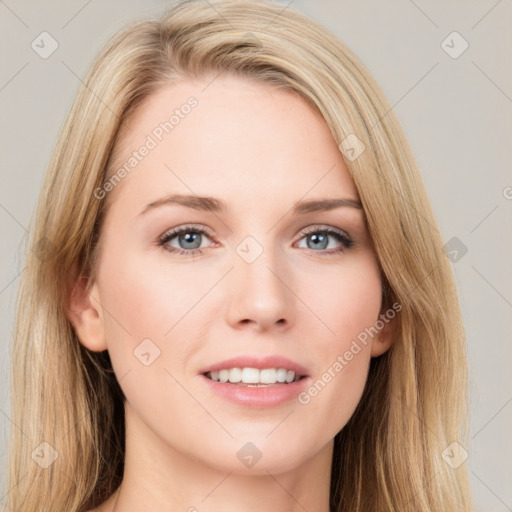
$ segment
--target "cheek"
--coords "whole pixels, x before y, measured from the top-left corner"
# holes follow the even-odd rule
[[[162,438],[179,439],[190,426],[187,422],[197,418],[204,418],[204,412],[183,388],[183,366],[195,348],[194,344],[185,341],[201,339],[202,335],[201,326],[194,319],[194,306],[200,297],[206,294],[211,285],[198,276],[191,280],[191,273],[173,272],[171,277],[168,269],[150,259],[123,257],[122,270],[115,268],[115,250],[103,263],[103,270],[100,276],[103,293],[101,297],[103,308],[108,349],[117,378],[129,404],[149,423],[154,422],[153,427],[160,427]],[[185,412],[183,421],[175,421],[179,411]],[[159,418],[156,422],[150,418]]]
[[[152,258],[142,255],[122,254],[122,270],[117,267],[116,249],[103,262],[101,278],[102,300],[108,349],[117,378],[128,400],[137,410],[144,411],[146,406],[163,407],[158,416],[166,423],[171,422],[172,418],[165,415],[171,412],[190,409],[190,399],[178,383],[189,377],[187,364],[208,338],[210,327],[210,318],[220,318],[204,309],[213,296],[209,292],[218,279],[217,273],[212,270],[208,272],[194,271],[191,265],[176,266],[171,272],[166,258]],[[194,413],[200,418],[201,409]],[[151,416],[151,409],[145,412]]]
[[[364,254],[349,259],[338,266],[332,266],[328,271],[305,274],[297,282],[299,293],[305,300],[318,320],[318,333],[322,336],[316,336],[317,343],[322,344],[322,354],[331,354],[335,351],[343,350],[345,346],[367,328],[373,325],[378,318],[381,307],[382,292],[380,275],[376,261],[372,254]]]
[[[115,259],[105,260],[102,282],[104,293],[101,299],[105,310],[105,322],[107,330],[107,339],[109,344],[130,343],[135,345],[146,338],[168,343],[172,336],[183,331],[187,325],[187,317],[194,308],[211,287],[211,281],[202,277],[201,273],[186,271],[177,268],[171,273],[163,260],[152,258],[132,258],[128,256],[123,259],[122,269],[116,269],[112,263]]]
[[[329,434],[333,436],[348,422],[361,398],[366,383],[371,355],[371,330],[378,319],[381,307],[381,281],[377,264],[373,257],[354,259],[351,265],[341,266],[336,271],[316,282],[316,293],[309,295],[312,304],[315,304],[315,312],[325,325],[319,324],[318,332],[323,334],[315,337],[315,345],[318,349],[319,358],[310,387],[298,397],[298,401],[304,408],[308,416],[322,422]],[[324,282],[327,292],[321,294],[318,285]]]

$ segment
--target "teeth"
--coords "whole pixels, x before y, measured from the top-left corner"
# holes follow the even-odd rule
[[[224,370],[228,372],[229,376],[229,382],[233,383],[237,383],[241,381],[242,381],[243,376],[242,371],[240,368],[234,368],[230,370]]]
[[[263,384],[273,384],[277,382],[277,370],[275,369],[262,369],[259,373],[259,382]]]
[[[260,383],[260,370],[253,368],[243,368],[241,371],[241,382],[248,384],[256,384]],[[229,372],[236,371],[240,369],[236,368],[229,370]]]
[[[223,383],[227,382],[245,384],[264,384],[289,383],[299,380],[301,376],[296,376],[294,371],[283,368],[269,368],[260,370],[256,368],[246,367],[244,368],[238,368],[224,369],[217,371],[213,371],[207,374],[208,377],[215,381]]]
[[[286,378],[286,382],[289,383],[293,382],[295,378],[295,372],[293,371],[287,371]]]
[[[277,381],[277,382],[284,383],[286,380],[287,370],[282,368],[280,369],[278,369],[276,373]]]

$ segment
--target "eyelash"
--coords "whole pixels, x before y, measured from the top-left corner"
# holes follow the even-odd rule
[[[204,249],[199,248],[188,250],[165,246],[168,242],[183,233],[194,233],[204,235],[212,239],[206,230],[192,226],[185,226],[166,233],[157,240],[157,245],[172,253],[178,254],[180,256],[184,256],[195,257],[200,256],[204,253]],[[345,248],[328,251],[316,251],[310,248],[309,250],[325,255],[332,255],[341,253],[350,248],[354,243],[352,239],[342,232],[331,228],[314,226],[302,232],[300,240],[311,234],[318,233],[330,235],[342,244]]]

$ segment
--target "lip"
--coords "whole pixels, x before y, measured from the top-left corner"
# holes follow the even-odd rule
[[[242,386],[228,382],[222,383],[210,379],[204,375],[200,375],[200,377],[211,390],[221,397],[241,406],[261,409],[273,407],[283,404],[292,400],[296,400],[298,396],[310,383],[310,377],[305,377],[295,382],[284,384],[269,385],[264,387],[250,387]]]
[[[257,357],[253,356],[240,356],[216,363],[203,368],[199,372],[199,376],[212,391],[221,397],[237,405],[254,408],[268,408],[278,406],[295,399],[309,384],[311,380],[308,370],[298,363],[282,356]],[[291,383],[270,385],[259,387],[242,386],[228,382],[224,383],[212,380],[205,375],[206,373],[235,367],[240,368],[248,367],[261,369],[270,368],[284,368],[288,370],[292,370],[298,375],[303,377],[299,380]]]
[[[296,375],[307,377],[309,374],[308,370],[303,366],[292,360],[283,356],[273,355],[274,356],[259,357],[248,355],[244,356],[240,356],[224,360],[213,364],[199,370],[200,375],[210,372],[225,369],[250,367],[259,369],[274,368],[283,368],[294,371]]]

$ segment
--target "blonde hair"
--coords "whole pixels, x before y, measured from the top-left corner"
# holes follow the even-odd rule
[[[62,128],[46,176],[26,254],[27,264],[19,290],[12,359],[12,429],[10,442],[7,511],[85,511],[103,502],[121,483],[124,461],[124,396],[111,369],[108,352],[94,353],[82,347],[67,317],[70,278],[94,276],[98,235],[106,210],[106,199],[97,200],[93,192],[105,183],[121,126],[149,95],[178,79],[234,74],[296,92],[321,113],[338,145],[355,135],[366,147],[357,159],[344,158],[363,205],[367,224],[383,274],[384,304],[401,303],[393,347],[382,356],[372,359],[367,385],[355,413],[335,439],[330,502],[333,511],[413,512],[470,511],[470,492],[466,464],[454,469],[443,460],[442,451],[455,440],[466,447],[468,418],[465,339],[456,290],[443,243],[416,164],[398,120],[375,80],[352,52],[331,33],[301,13],[264,0],[211,1],[186,0],[173,5],[161,19],[134,22],[112,38],[96,58]],[[32,452],[45,441],[57,452],[57,459],[46,469],[36,463]]]

